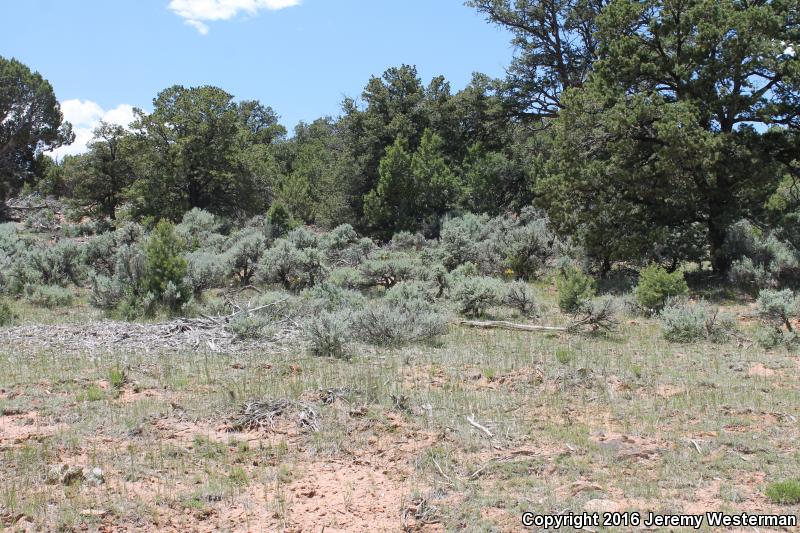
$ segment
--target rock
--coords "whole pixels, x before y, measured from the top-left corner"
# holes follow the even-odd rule
[[[570,488],[572,495],[576,495],[581,492],[586,491],[602,491],[603,489],[600,485],[582,480],[580,480],[573,483]]]
[[[98,517],[103,517],[110,513],[108,510],[96,509],[85,509],[80,512],[81,516]]]
[[[63,475],[65,474],[68,469],[68,465],[55,465],[51,466],[46,476],[45,483],[52,485],[60,483]]]
[[[60,483],[66,485],[70,485],[76,482],[82,481],[84,476],[82,467],[71,467],[65,464],[61,465],[55,465],[50,468],[46,476],[45,482],[48,484],[56,484]]]
[[[104,484],[104,479],[103,472],[99,467],[94,467],[87,473],[83,473],[84,480],[88,485],[93,486],[98,486]]]
[[[481,370],[473,369],[469,371],[468,372],[466,376],[468,380],[476,381],[481,379],[482,378],[482,374]]]
[[[68,467],[62,476],[61,483],[65,485],[71,485],[74,483],[82,481],[84,477],[83,469],[80,467]]]
[[[595,512],[602,513],[618,512],[621,507],[619,503],[613,500],[601,499],[593,499],[588,501],[584,505],[584,510],[591,513]]]

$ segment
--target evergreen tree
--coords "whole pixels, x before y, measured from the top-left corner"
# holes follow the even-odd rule
[[[385,157],[380,161],[378,183],[375,189],[369,192],[364,199],[364,215],[370,227],[381,237],[388,238],[397,231],[415,229],[417,224],[417,214],[415,210],[415,196],[419,192],[415,190],[411,167],[412,156],[408,153],[407,141],[399,136],[391,147],[387,148]]]

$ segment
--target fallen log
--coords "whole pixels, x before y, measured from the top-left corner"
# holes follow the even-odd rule
[[[28,211],[37,210],[49,209],[51,207],[47,204],[37,206],[24,206],[6,205],[6,208],[9,210]]]
[[[464,326],[485,329],[501,329],[532,332],[568,332],[571,328],[565,327],[537,325],[519,324],[506,321],[473,321],[463,320],[458,323]]]

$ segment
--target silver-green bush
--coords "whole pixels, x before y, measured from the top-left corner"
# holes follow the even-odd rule
[[[757,303],[757,312],[760,318],[771,325],[778,328],[784,327],[789,331],[793,330],[791,320],[797,316],[800,311],[800,301],[796,295],[789,289],[779,290],[766,289],[759,292]]]
[[[372,302],[353,316],[353,334],[360,340],[367,343],[384,346],[396,346],[410,343],[431,341],[446,333],[447,329],[448,317],[439,306],[434,305],[418,287],[400,285],[388,291],[386,297]]]
[[[230,272],[238,281],[241,286],[249,285],[258,271],[260,261],[267,250],[267,240],[260,231],[251,229],[238,232],[231,237],[226,244],[227,251],[223,255],[224,261],[228,264]]]
[[[25,299],[34,305],[49,308],[62,307],[71,305],[74,299],[73,293],[68,289],[63,287],[51,285],[29,285],[25,287]]]
[[[10,305],[4,299],[0,299],[0,327],[11,325],[14,319],[14,315]]]
[[[413,278],[416,271],[416,264],[408,254],[401,252],[390,252],[380,251],[374,254],[370,258],[360,265],[359,271],[365,283],[369,286],[381,286],[389,289],[399,282]]]
[[[359,292],[341,287],[327,281],[317,285],[310,289],[306,290],[303,294],[308,300],[313,312],[316,312],[321,309],[328,311],[355,310],[363,308],[366,302],[366,298]]]
[[[224,286],[229,269],[229,265],[225,257],[216,254],[203,251],[195,251],[186,255],[187,265],[187,270],[185,281],[195,295],[199,295],[204,291],[210,289]]]
[[[339,287],[352,290],[356,290],[366,285],[359,270],[351,267],[341,267],[330,271],[327,277],[327,282]]]
[[[509,284],[506,288],[506,292],[504,298],[504,303],[508,306],[517,310],[522,315],[528,317],[536,316],[539,310],[535,294],[528,284],[522,281],[516,281]]]
[[[456,303],[460,313],[470,317],[475,317],[483,315],[491,307],[496,306],[502,303],[505,291],[504,285],[501,281],[494,278],[484,277],[467,277],[458,281],[453,290],[451,296]]]
[[[703,340],[708,340],[712,342],[725,342],[737,329],[735,320],[733,316],[703,302],[693,304],[677,300],[671,300],[662,310],[659,316],[664,338],[672,342],[688,343]]]
[[[299,278],[302,271],[303,259],[303,253],[293,244],[285,239],[278,239],[275,244],[264,253],[259,264],[260,275],[263,280],[270,283],[280,283],[286,289],[291,289]]]
[[[413,233],[406,231],[402,231],[393,235],[389,245],[394,250],[402,251],[421,250],[426,244],[426,238],[420,233]]]
[[[322,357],[330,357],[340,359],[348,359],[350,355],[347,345],[350,340],[350,331],[349,316],[339,312],[322,311],[304,323],[304,334],[309,344],[309,349],[312,354]]]
[[[728,230],[723,252],[733,260],[729,274],[729,279],[734,285],[747,292],[755,295],[760,289],[795,288],[800,287],[800,258],[795,248],[790,244],[769,233],[765,233],[748,221],[744,220],[731,226]]]

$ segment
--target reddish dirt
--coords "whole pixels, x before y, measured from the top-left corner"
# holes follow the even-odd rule
[[[32,440],[43,440],[55,434],[58,430],[67,427],[63,424],[51,424],[43,423],[36,411],[30,411],[25,413],[13,414],[0,416],[0,450],[23,444],[27,441]]]
[[[765,367],[762,363],[758,363],[750,367],[748,371],[748,375],[752,377],[772,377],[777,373],[772,369]]]

